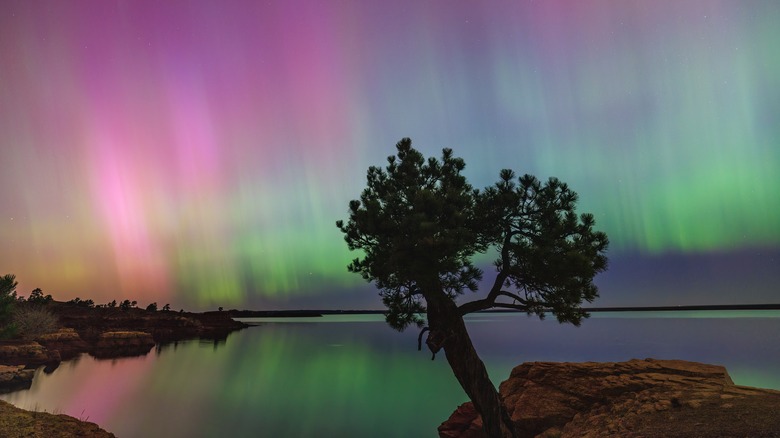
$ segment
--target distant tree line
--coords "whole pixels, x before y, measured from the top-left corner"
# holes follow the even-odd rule
[[[59,328],[59,321],[55,314],[47,307],[55,301],[51,294],[46,294],[39,288],[35,288],[27,298],[17,294],[16,290],[18,283],[14,274],[6,274],[0,278],[0,339],[17,338],[28,338],[32,339],[43,334],[55,331]],[[77,297],[65,302],[69,305],[92,309],[107,308],[117,308],[122,311],[127,311],[138,307],[138,301],[126,299],[120,302],[113,300],[104,304],[97,304],[91,299],[83,299]],[[149,312],[158,312],[158,303],[152,302],[144,309]],[[167,312],[171,311],[170,304],[165,304],[161,310]]]
[[[67,302],[67,304],[89,308],[118,308],[121,310],[126,311],[132,308],[137,308],[138,302],[134,300],[132,301],[127,299],[120,302],[113,300],[105,304],[96,304],[92,299],[82,300],[81,298],[77,297]],[[148,305],[145,309],[147,311],[154,312],[158,311],[158,304],[154,302]],[[170,304],[165,304],[161,310],[164,311],[170,311]]]

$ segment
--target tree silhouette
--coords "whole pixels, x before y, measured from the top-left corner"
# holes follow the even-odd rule
[[[44,295],[42,289],[36,287],[30,294],[27,300],[28,303],[45,305],[53,301],[53,297],[50,294]]]
[[[127,300],[122,301],[119,305],[120,310],[127,311],[131,308],[136,306],[137,302],[136,301],[132,301],[132,303],[129,299],[125,299]]]
[[[442,349],[454,374],[482,417],[485,432],[492,437],[513,436],[511,424],[499,396],[471,342],[462,317],[468,313],[493,308],[514,309],[543,317],[549,311],[560,321],[578,325],[587,314],[580,308],[583,301],[591,302],[599,295],[592,277],[606,269],[608,239],[604,233],[593,230],[593,215],[574,213],[578,195],[554,177],[543,183],[529,174],[517,178],[512,170],[502,170],[497,184],[481,191],[473,189],[461,173],[466,163],[449,149],[443,149],[441,160],[432,157],[427,159],[405,137],[396,146],[398,154],[389,157],[386,168],[371,166],[367,174],[367,185],[359,199],[349,202],[349,220],[336,222],[350,249],[362,251],[363,255],[350,263],[347,269],[376,284],[387,310],[386,321],[392,327],[401,331],[411,324],[424,325],[423,312],[428,321],[419,338],[428,330],[426,344],[434,355]],[[456,298],[467,290],[477,292],[482,273],[472,262],[473,256],[491,250],[497,251],[496,277],[485,297],[457,305]]]
[[[14,304],[17,302],[16,288],[18,283],[14,274],[6,274],[0,278],[0,339],[13,336],[15,332],[15,328],[11,323],[11,317],[13,313]]]

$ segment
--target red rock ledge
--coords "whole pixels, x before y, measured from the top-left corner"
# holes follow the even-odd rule
[[[609,363],[559,363],[541,362],[525,363],[513,369],[509,379],[500,384],[499,391],[507,409],[518,437],[601,437],[605,436],[640,437],[694,436],[701,437],[780,437],[780,391],[761,389],[735,385],[724,367],[677,360],[635,359],[627,362]],[[440,438],[485,438],[480,417],[470,402],[460,406],[438,429]]]

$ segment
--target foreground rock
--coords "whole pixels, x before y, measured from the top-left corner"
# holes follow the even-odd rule
[[[43,412],[31,412],[16,407],[4,401],[0,401],[0,436],[7,438],[42,438],[59,437],[63,438],[76,437],[115,438],[115,435],[104,430],[94,423],[84,421],[65,415],[56,415]]]
[[[708,437],[780,437],[780,392],[734,385],[724,367],[685,361],[646,359],[615,363],[555,363],[543,362],[525,363],[513,369],[509,378],[500,385],[500,392],[518,437],[600,437],[604,436],[643,437],[689,436]],[[481,420],[470,402],[460,406],[439,428],[440,437],[476,438],[486,436],[481,430]]]

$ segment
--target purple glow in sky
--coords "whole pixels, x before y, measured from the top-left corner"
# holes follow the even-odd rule
[[[598,226],[610,235],[612,267],[602,278],[602,305],[719,303],[777,301],[780,277],[780,87],[780,4],[770,1],[515,1],[507,2],[421,1],[41,1],[5,0],[0,7],[0,274],[16,273],[22,295],[39,286],[59,299],[92,298],[99,302],[125,298],[191,308],[238,307],[378,308],[382,305],[371,287],[345,270],[351,256],[334,225],[363,187],[367,166],[382,164],[400,138],[408,136],[429,156],[448,146],[467,161],[466,175],[477,188],[493,183],[502,167],[566,180],[581,196],[581,210],[595,213]]]

